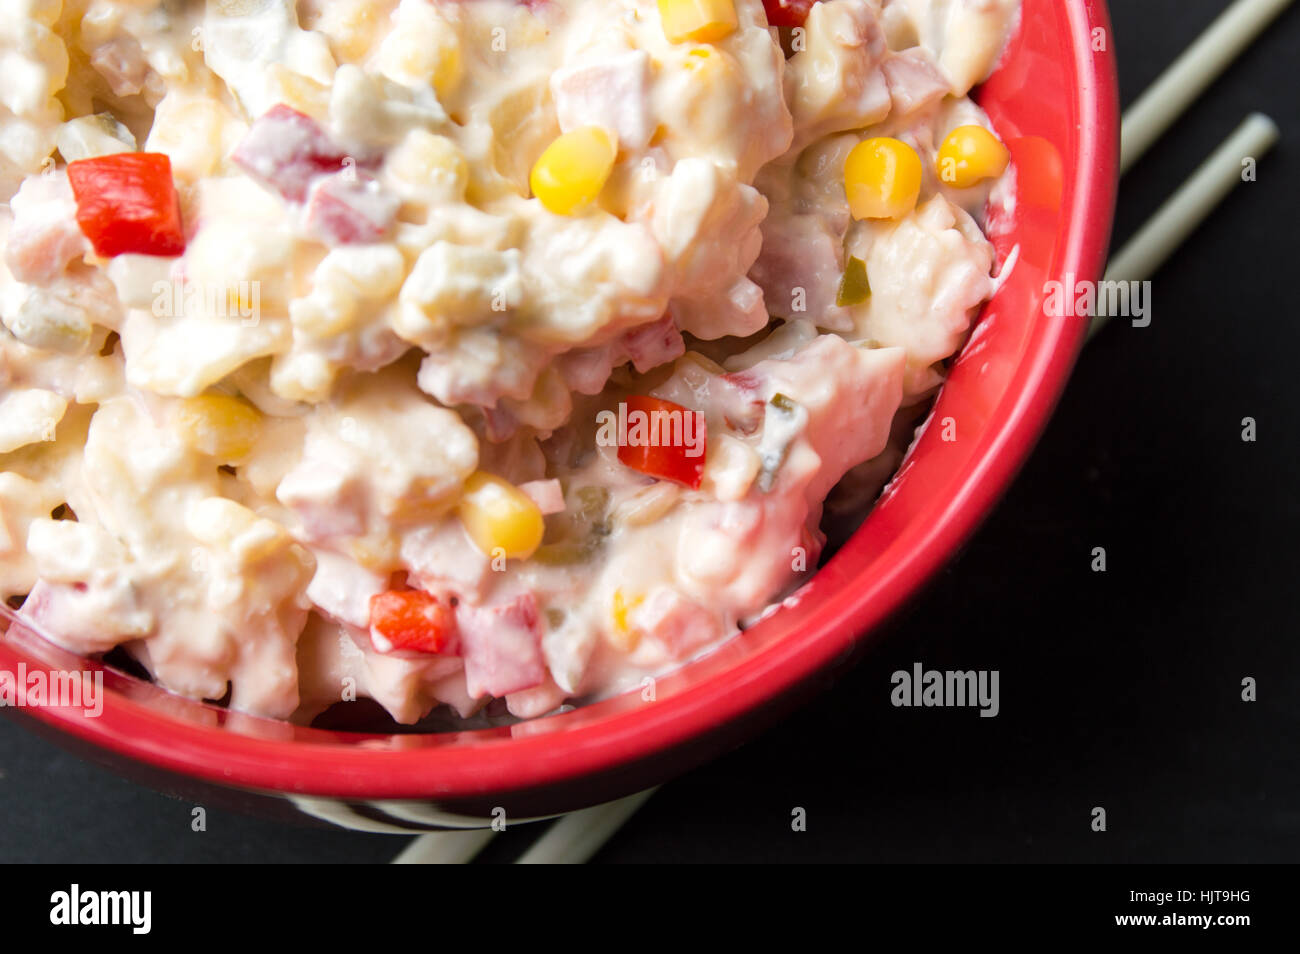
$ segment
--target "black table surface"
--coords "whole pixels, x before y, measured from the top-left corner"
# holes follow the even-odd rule
[[[1289,362],[1300,341],[1296,296],[1300,129],[1295,70],[1300,48],[1300,9],[1293,8],[1229,71],[1124,180],[1115,236],[1124,241],[1249,111],[1266,111],[1283,127],[1280,145],[1154,278],[1151,326],[1116,325],[1089,345],[1041,444],[1006,498],[967,547],[864,660],[827,692],[748,745],[662,788],[596,858],[604,862],[777,861],[1293,861],[1300,857],[1300,616],[1296,608],[1300,468],[1295,417],[1300,381]],[[404,838],[289,827],[210,808],[205,833],[191,832],[191,805],[153,793],[75,758],[0,719],[0,861],[334,862],[390,860],[406,843]],[[1228,0],[1117,0],[1112,9],[1125,105],[1225,7]],[[896,709],[889,703],[890,673],[921,660],[927,668],[1000,670],[1001,713],[983,720],[971,709]],[[509,860],[537,833],[521,827],[500,836],[484,860]],[[1095,805],[1107,809],[1107,831],[1090,828]],[[1240,699],[1245,677],[1257,679],[1258,701]],[[1092,549],[1106,548],[1107,572],[1092,571]],[[807,811],[807,831],[791,831],[793,808]],[[1257,421],[1257,441],[1241,440],[1246,416]]]

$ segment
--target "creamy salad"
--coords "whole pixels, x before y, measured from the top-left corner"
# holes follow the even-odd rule
[[[993,69],[1019,14],[1014,0],[1,0],[0,10],[0,597],[45,638],[81,654],[126,653],[167,690],[259,715],[307,722],[332,705],[370,697],[401,723],[416,723],[436,708],[526,718],[632,687],[716,646],[790,591],[818,565],[823,508],[833,492],[868,502],[897,463],[917,410],[933,395],[994,284],[995,256],[978,223],[987,202],[1008,193],[1008,153],[967,93]]]

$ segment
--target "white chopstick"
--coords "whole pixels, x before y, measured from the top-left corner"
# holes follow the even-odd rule
[[[1278,139],[1279,131],[1272,119],[1262,113],[1253,113],[1209,156],[1193,174],[1160,208],[1142,228],[1109,260],[1105,281],[1137,282],[1147,280],[1204,220],[1209,214],[1243,179],[1243,164],[1246,159],[1259,159],[1271,149]],[[1105,324],[1109,316],[1098,314],[1091,322],[1088,334],[1090,338]]]
[[[560,819],[517,860],[517,864],[581,864],[590,859],[654,793],[658,789],[652,788],[618,800],[568,814]]]
[[[1121,139],[1121,174],[1127,171],[1171,125],[1237,57],[1294,0],[1238,0],[1216,19],[1159,77],[1124,114]]]
[[[621,799],[564,815],[551,826],[516,862],[520,864],[582,864],[598,851],[657,789],[649,789]],[[471,862],[496,834],[492,829],[473,829],[460,831],[435,831],[415,838],[391,863],[396,864],[463,864]]]
[[[432,832],[415,838],[391,863],[396,864],[465,864],[470,862],[497,833],[491,829],[471,829],[473,830]]]
[[[381,834],[409,834],[408,828],[364,816],[356,811],[346,803],[334,798],[302,795],[294,796],[290,795],[286,798],[302,813],[329,823],[330,825],[351,831]]]

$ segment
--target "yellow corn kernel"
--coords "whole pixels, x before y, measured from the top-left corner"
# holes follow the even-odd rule
[[[987,129],[978,125],[967,125],[956,128],[945,138],[938,152],[937,167],[941,182],[959,189],[968,188],[987,178],[995,178],[1001,175],[1007,167],[1010,157],[1007,147]]]
[[[613,594],[611,608],[613,628],[608,635],[611,643],[617,648],[625,652],[633,650],[639,641],[640,634],[629,626],[628,614],[645,600],[643,596],[626,597],[622,588],[617,588]]]
[[[527,559],[540,546],[544,531],[543,515],[533,500],[509,482],[490,473],[478,471],[465,480],[463,495],[457,507],[457,514],[474,543],[486,555],[493,556],[502,551],[507,558]]]
[[[588,126],[561,135],[546,148],[533,166],[530,177],[530,185],[533,193],[549,211],[568,216],[596,198],[610,175],[617,152],[615,138],[601,127]]]
[[[260,435],[262,420],[261,412],[245,401],[227,394],[213,393],[185,399],[173,407],[174,426],[188,445],[227,464],[238,462],[248,455]]]
[[[731,34],[737,28],[738,22],[733,0],[657,0],[665,37],[671,42],[676,43],[689,40],[700,42],[715,42]]]
[[[886,219],[903,217],[914,208],[919,196],[922,177],[922,162],[912,146],[894,138],[882,137],[864,140],[852,149],[846,159],[844,170],[845,188],[852,216],[856,219]]]

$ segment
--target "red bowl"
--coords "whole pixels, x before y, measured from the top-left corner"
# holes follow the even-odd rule
[[[1018,248],[1014,269],[988,306],[936,404],[934,417],[955,419],[959,440],[942,441],[939,427],[927,429],[867,522],[826,566],[776,612],[709,655],[658,681],[652,701],[634,692],[576,710],[505,728],[438,734],[360,734],[290,726],[186,700],[107,668],[103,712],[93,719],[79,709],[35,708],[20,711],[65,743],[159,787],[218,801],[289,805],[349,826],[383,830],[473,824],[501,807],[514,820],[584,807],[658,783],[741,742],[824,682],[965,540],[1002,494],[1031,450],[1061,392],[1083,340],[1087,319],[1047,317],[1043,307],[1045,282],[1099,279],[1109,239],[1118,169],[1118,108],[1113,43],[1106,6],[1099,0],[1024,0],[1022,23],[998,70],[977,95],[1016,160],[1018,181],[1015,208],[992,213],[988,230],[1004,262]],[[83,670],[88,664],[13,626],[0,642],[0,670]]]

